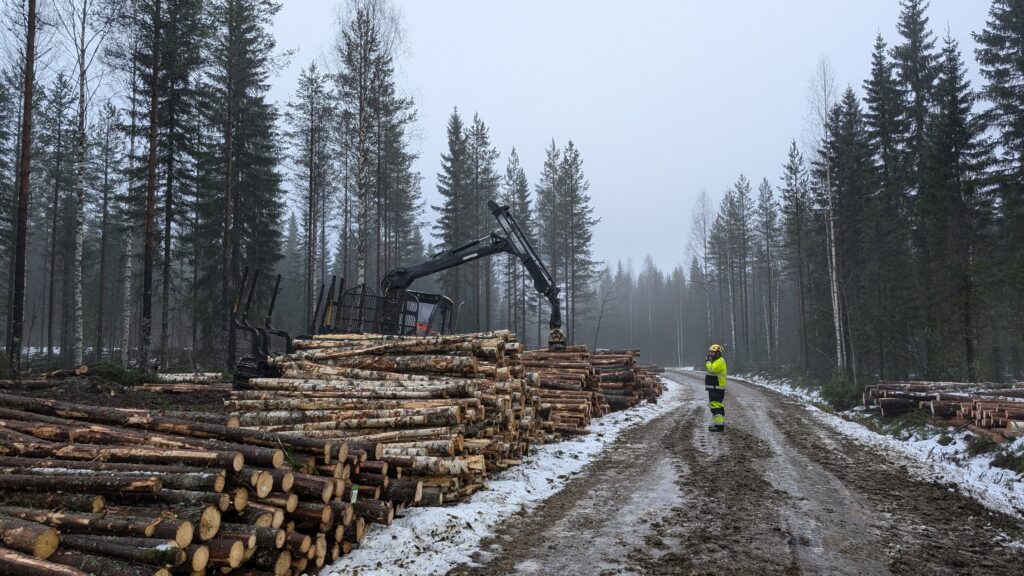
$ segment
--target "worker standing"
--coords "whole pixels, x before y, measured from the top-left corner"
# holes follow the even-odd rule
[[[713,422],[709,427],[709,431],[725,431],[724,402],[727,368],[723,355],[724,349],[720,344],[712,344],[709,348],[706,363],[705,387],[708,391],[710,408]]]

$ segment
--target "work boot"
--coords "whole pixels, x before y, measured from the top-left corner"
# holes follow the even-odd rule
[[[724,425],[717,425],[713,424],[708,426],[708,430],[714,432],[722,432],[726,429]]]

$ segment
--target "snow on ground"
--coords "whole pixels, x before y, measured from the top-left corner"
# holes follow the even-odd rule
[[[876,432],[853,420],[864,413],[865,408],[859,408],[839,415],[823,411],[813,404],[826,404],[818,392],[795,387],[785,381],[773,380],[758,376],[740,380],[771,389],[786,396],[800,398],[816,418],[841,433],[875,448],[896,464],[907,464],[896,455],[907,457],[913,463],[912,472],[922,479],[953,484],[989,508],[1024,519],[1024,475],[1002,468],[992,466],[993,454],[983,454],[971,457],[966,451],[968,433],[949,427],[931,427],[931,432],[917,431],[905,438],[898,438]],[[1002,447],[1004,451],[1024,454],[1024,436]],[[952,439],[946,446],[942,445],[939,440],[943,434]]]
[[[477,550],[482,539],[492,534],[497,525],[512,515],[529,510],[556,493],[625,430],[670,411],[683,403],[683,386],[664,378],[666,391],[656,404],[645,403],[632,409],[613,413],[593,421],[586,435],[558,443],[541,446],[519,465],[494,476],[489,483],[489,489],[479,492],[466,501],[453,506],[409,509],[389,527],[373,526],[358,549],[340,559],[325,573],[331,576],[354,573],[364,576],[410,574],[425,575],[444,574],[457,565],[472,562],[471,555]]]

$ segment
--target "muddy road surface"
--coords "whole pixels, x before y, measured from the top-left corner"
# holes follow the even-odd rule
[[[450,575],[639,575],[838,574],[855,575],[1024,574],[1024,522],[990,510],[947,485],[913,479],[906,468],[822,425],[796,400],[750,385],[730,381],[725,402],[729,429],[723,433],[710,432],[703,379],[685,372],[670,372],[666,375],[683,387],[684,404],[664,415],[627,431],[563,489],[530,512],[515,516],[500,526],[495,536],[483,542],[474,566],[461,566]]]

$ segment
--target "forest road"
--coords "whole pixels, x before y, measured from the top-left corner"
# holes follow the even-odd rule
[[[659,575],[834,574],[852,575],[1023,574],[1024,567],[1024,522],[990,510],[946,485],[913,479],[904,467],[826,427],[796,400],[753,385],[729,382],[725,403],[729,429],[724,433],[711,433],[702,376],[670,370],[665,376],[684,387],[684,403],[676,410],[626,431],[562,490],[527,513],[517,514],[498,527],[496,535],[483,541],[474,566],[457,567],[449,575]]]

